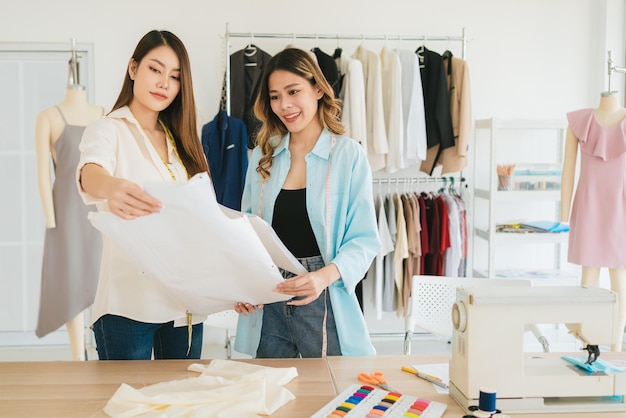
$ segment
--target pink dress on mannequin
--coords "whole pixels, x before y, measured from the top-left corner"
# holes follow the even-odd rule
[[[605,127],[598,122],[592,108],[570,112],[566,115],[572,131],[578,139],[580,150],[580,173],[571,211],[568,256],[568,261],[577,265],[613,268],[626,268],[626,119],[622,119],[619,123]]]

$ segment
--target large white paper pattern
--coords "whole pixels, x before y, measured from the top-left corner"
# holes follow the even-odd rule
[[[299,274],[306,273],[305,269],[283,245],[269,224],[259,217],[232,210],[218,204],[210,178],[206,173],[200,173],[185,183],[153,183],[144,185],[144,190],[162,203],[161,212],[129,220],[124,220],[108,212],[91,213],[89,217],[93,225],[130,257],[147,276],[163,284],[187,311],[196,314],[209,314],[233,308],[234,302],[269,303],[288,299],[292,297],[274,292],[275,286],[283,280],[277,267]]]

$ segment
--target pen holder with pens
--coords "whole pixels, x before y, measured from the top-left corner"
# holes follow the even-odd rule
[[[511,190],[511,176],[515,168],[514,164],[509,165],[497,165],[498,185],[496,190],[503,191]]]

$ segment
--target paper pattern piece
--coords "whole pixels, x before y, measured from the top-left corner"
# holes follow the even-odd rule
[[[444,383],[449,386],[450,385],[449,374],[449,363],[428,363],[424,364],[411,365],[413,368],[423,373],[438,377]],[[449,390],[433,384],[432,386],[438,393],[443,394],[448,394]]]
[[[123,383],[108,402],[103,411],[112,417],[150,417],[157,418],[174,417],[178,418],[187,417],[228,418],[232,417],[245,418],[255,418],[261,415],[270,415],[295,397],[290,391],[283,387],[298,375],[296,367],[276,368],[250,364],[234,361],[217,359],[206,365],[195,363],[190,365],[187,370],[200,373],[199,377],[163,382],[137,389]]]
[[[108,212],[90,213],[89,217],[93,225],[128,255],[146,275],[166,287],[181,304],[182,308],[194,314],[210,314],[233,308],[234,302],[269,303],[288,299],[292,296],[272,292],[275,286],[283,280],[278,267],[300,274],[306,271],[290,252],[286,249],[269,224],[260,218],[228,209],[218,204],[210,178],[206,173],[200,173],[185,183],[154,183],[145,185],[144,190],[162,202],[161,212],[129,220],[122,219]]]

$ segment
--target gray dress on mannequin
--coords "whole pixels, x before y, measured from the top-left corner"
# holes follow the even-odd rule
[[[97,286],[102,246],[101,234],[91,224],[87,217],[88,212],[95,210],[94,206],[85,205],[78,193],[76,183],[76,168],[80,157],[79,146],[85,126],[68,125],[61,110],[57,107],[65,123],[65,128],[55,143],[56,159],[54,166],[53,200],[56,224],[56,228],[47,228],[45,234],[42,268],[39,314],[36,335],[40,338],[56,330],[79,314],[93,303]]]

